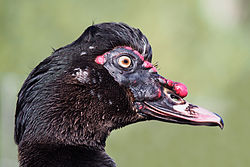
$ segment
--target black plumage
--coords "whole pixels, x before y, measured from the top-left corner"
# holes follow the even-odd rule
[[[222,120],[216,116],[216,120],[206,120],[202,122],[197,121],[190,119],[190,115],[185,118],[179,116],[159,114],[159,112],[154,112],[153,108],[158,107],[160,111],[166,112],[172,110],[174,115],[178,111],[173,108],[174,105],[188,105],[182,98],[182,85],[174,82],[170,85],[170,80],[161,77],[150,63],[152,58],[152,51],[147,39],[139,29],[132,28],[125,24],[121,23],[103,23],[91,26],[74,42],[66,46],[56,50],[33,70],[25,81],[18,95],[18,99],[16,107],[15,126],[15,140],[18,146],[20,166],[26,167],[55,166],[80,166],[116,166],[112,160],[105,152],[105,142],[108,135],[113,130],[135,122],[154,119],[171,122],[199,125],[216,125],[223,126]],[[121,56],[129,57],[131,63],[127,69],[119,66]],[[190,104],[186,108],[189,113],[195,112],[198,107]],[[96,61],[98,56],[101,56],[103,62]],[[166,107],[166,111],[160,109]],[[127,60],[123,62],[127,64]]]

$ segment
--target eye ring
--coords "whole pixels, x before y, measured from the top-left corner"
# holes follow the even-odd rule
[[[127,56],[122,56],[118,58],[118,63],[121,67],[126,68],[128,68],[131,64],[131,58]]]

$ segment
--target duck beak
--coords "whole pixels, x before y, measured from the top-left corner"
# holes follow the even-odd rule
[[[166,88],[163,88],[163,97],[155,101],[136,102],[137,108],[138,113],[140,113],[145,116],[145,115],[150,119],[158,120],[168,122],[183,124],[197,125],[214,126],[219,126],[222,130],[224,126],[224,124],[222,118],[217,114],[195,105],[191,104],[187,102],[182,98],[177,95],[172,91]]]

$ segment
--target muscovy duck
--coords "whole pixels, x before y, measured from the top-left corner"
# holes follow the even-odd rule
[[[112,130],[140,121],[151,120],[157,120],[182,124],[217,126],[223,127],[223,122],[221,117],[216,114],[189,103],[183,99],[187,94],[187,89],[185,85],[178,82],[174,82],[159,75],[156,68],[151,64],[152,54],[152,49],[147,39],[140,30],[131,27],[123,23],[103,23],[90,26],[84,32],[77,40],[70,44],[54,51],[51,56],[42,61],[29,75],[25,81],[18,95],[18,99],[16,107],[15,124],[15,141],[18,146],[20,166],[25,167],[52,167],[115,166],[114,162],[105,152],[105,140]]]

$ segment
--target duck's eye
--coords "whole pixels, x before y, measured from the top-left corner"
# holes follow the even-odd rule
[[[131,59],[127,56],[122,56],[118,58],[118,63],[121,67],[126,68],[128,68],[131,64]]]

